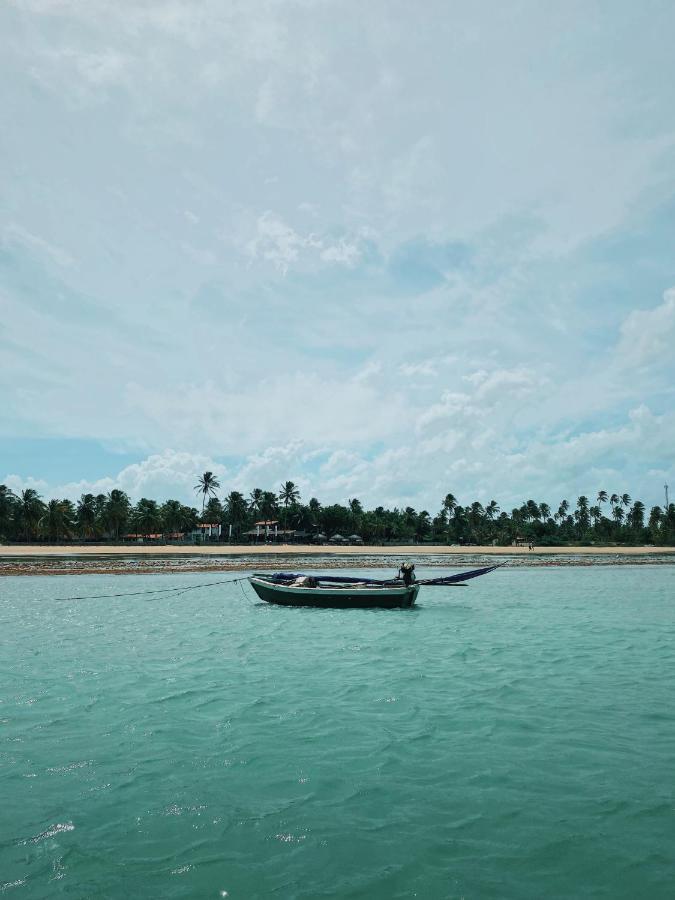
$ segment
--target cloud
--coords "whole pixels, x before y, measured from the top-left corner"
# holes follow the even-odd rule
[[[271,211],[267,211],[256,220],[256,235],[245,245],[245,251],[251,261],[258,259],[267,260],[285,276],[291,266],[301,261],[315,260],[319,258],[325,262],[353,266],[359,260],[360,252],[357,244],[343,237],[336,240],[310,233],[303,236]]]
[[[636,425],[631,412],[644,407],[667,434],[672,397],[673,288],[671,255],[675,236],[672,10],[566,4],[553,12],[530,0],[487,17],[475,4],[431,1],[423,21],[412,7],[336,2],[277,2],[15,0],[0,6],[0,49],[7,88],[0,97],[0,112],[13,126],[3,136],[0,302],[2,306],[0,435],[123,441],[153,463],[123,477],[138,490],[156,471],[157,489],[189,490],[186,472],[202,458],[224,465],[233,485],[290,473],[306,490],[337,498],[359,491],[374,501],[428,503],[447,490],[515,495],[551,485],[565,490],[605,472],[643,484],[649,471],[669,470],[653,425]],[[35,479],[61,485],[57,457]],[[167,447],[189,456],[173,465],[164,456]]]
[[[675,344],[675,287],[664,292],[662,304],[650,310],[635,310],[629,313],[621,325],[619,342],[616,349],[616,353],[621,365],[627,367],[660,366],[664,364],[672,364],[673,348]]]
[[[84,493],[107,493],[114,488],[124,490],[135,501],[144,496],[161,501],[174,497],[196,505],[194,488],[198,475],[205,471],[213,471],[223,482],[229,472],[223,465],[204,455],[194,454],[167,449],[161,453],[151,455],[139,462],[125,467],[116,474],[92,480],[84,480],[49,486],[45,481],[8,474],[4,482],[14,491],[33,486],[48,499],[54,497],[76,500]]]

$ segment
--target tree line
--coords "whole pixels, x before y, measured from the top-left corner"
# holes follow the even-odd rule
[[[462,506],[451,492],[445,496],[437,513],[406,507],[365,509],[356,497],[345,504],[322,504],[315,496],[303,504],[297,485],[287,480],[278,492],[256,488],[247,497],[235,490],[220,498],[220,480],[210,471],[199,477],[194,489],[201,502],[201,509],[170,499],[162,503],[144,497],[134,504],[123,490],[115,489],[106,494],[84,493],[76,504],[68,499],[51,499],[46,503],[36,490],[28,488],[15,494],[5,485],[0,485],[0,540],[11,542],[115,541],[155,537],[174,541],[198,528],[201,523],[221,524],[224,539],[241,542],[259,521],[278,521],[282,533],[299,532],[307,539],[324,540],[338,533],[348,536],[355,533],[367,543],[406,542],[453,544],[488,544],[509,545],[520,539],[542,546],[575,543],[601,543],[675,545],[675,504],[651,507],[648,515],[644,504],[625,493],[616,495],[600,490],[593,501],[582,494],[573,504],[564,498],[554,511],[547,504],[528,500],[509,511],[502,510],[494,499],[484,506],[478,501]]]

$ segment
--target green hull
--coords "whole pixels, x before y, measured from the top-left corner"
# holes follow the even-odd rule
[[[419,584],[410,587],[380,588],[375,587],[367,588],[346,587],[342,588],[300,588],[274,584],[253,576],[249,581],[259,598],[268,603],[285,606],[331,608],[409,608],[414,605],[419,589]]]

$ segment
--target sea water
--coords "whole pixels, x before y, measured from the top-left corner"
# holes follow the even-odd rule
[[[583,898],[673,898],[675,891],[675,566],[500,570],[460,588],[423,588],[414,610],[382,611],[289,609],[262,605],[247,587],[234,583],[170,594],[79,600],[55,598],[200,584],[205,574],[0,578],[0,894],[13,898],[321,898]]]

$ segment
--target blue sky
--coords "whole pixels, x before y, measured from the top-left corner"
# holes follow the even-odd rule
[[[530,497],[554,503],[602,488],[661,503],[664,480],[675,486],[675,107],[674,6],[669,3],[435,3],[278,2],[11,0],[0,8],[0,354],[0,479],[15,489],[35,485],[47,497],[122,487],[133,496],[192,498],[196,474],[210,467],[226,489],[276,488],[288,477],[299,483],[304,497],[436,509],[445,493],[510,506]]]

